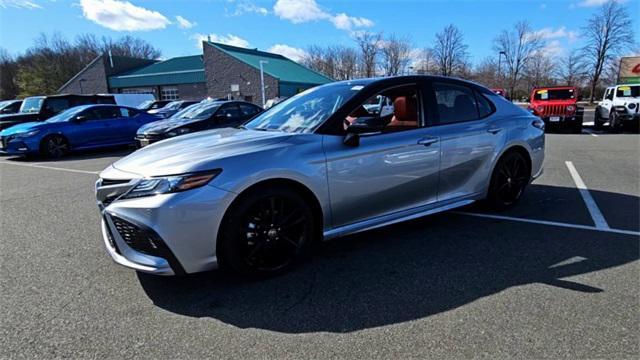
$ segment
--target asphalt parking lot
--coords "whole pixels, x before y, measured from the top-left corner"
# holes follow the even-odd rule
[[[515,209],[500,213],[488,213],[476,206],[362,233],[322,244],[310,262],[285,275],[258,282],[246,282],[213,272],[178,278],[156,277],[137,273],[114,264],[104,250],[100,232],[100,219],[92,191],[97,173],[128,150],[81,154],[60,161],[0,159],[0,338],[0,358],[34,357],[101,358],[440,358],[444,357],[525,358],[630,358],[640,354],[640,181],[640,136],[631,134],[611,135],[586,128],[582,135],[548,134],[544,175],[528,188],[524,199]]]

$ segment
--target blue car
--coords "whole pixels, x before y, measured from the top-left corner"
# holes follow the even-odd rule
[[[13,126],[0,132],[0,154],[13,155],[34,155],[38,154],[52,158],[59,158],[74,150],[89,149],[121,145],[134,144],[134,139],[136,132],[140,126],[158,120],[158,117],[134,108],[114,105],[85,105],[69,109],[43,122],[30,122]]]

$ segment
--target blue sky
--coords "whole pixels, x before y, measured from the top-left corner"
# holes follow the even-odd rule
[[[548,53],[560,56],[581,45],[580,28],[604,0],[473,1],[467,0],[434,1],[402,0],[359,0],[341,1],[319,0],[131,0],[0,0],[0,46],[15,54],[23,52],[40,33],[50,34],[56,31],[71,39],[80,34],[89,33],[114,37],[132,35],[142,38],[161,49],[164,57],[199,54],[198,40],[209,36],[214,40],[264,50],[272,50],[296,59],[308,45],[353,44],[353,34],[357,31],[380,31],[410,36],[416,49],[432,45],[434,34],[451,22],[462,30],[473,62],[476,63],[488,56],[496,56],[492,50],[492,41],[499,32],[520,20],[528,20],[533,29],[542,32],[548,43]],[[640,44],[640,0],[622,0],[634,20],[636,42]]]

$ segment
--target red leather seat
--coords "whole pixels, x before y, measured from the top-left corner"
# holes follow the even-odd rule
[[[398,96],[394,101],[394,115],[387,127],[418,127],[417,105],[415,97],[411,96]]]

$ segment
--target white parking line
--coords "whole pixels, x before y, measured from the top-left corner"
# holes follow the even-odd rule
[[[96,171],[91,171],[75,169],[61,168],[42,165],[36,164],[18,163],[6,161],[0,161],[0,164],[6,164],[10,165],[28,167],[35,168],[39,168],[51,170],[70,172],[77,173],[96,175],[100,173]]]
[[[457,214],[490,219],[503,220],[521,222],[544,225],[585,230],[605,232],[637,236],[640,236],[640,232],[636,231],[607,228],[601,228],[592,226],[564,223],[551,221],[530,219],[497,215],[476,213],[456,211],[452,212]]]
[[[564,161],[576,185],[579,190],[582,197],[596,227],[596,228],[608,230],[610,228],[604,217],[583,181],[577,171],[575,167],[571,161]]]

